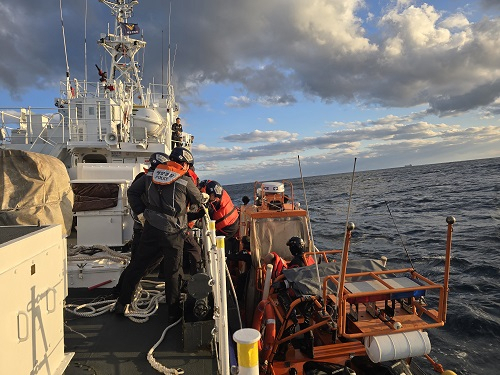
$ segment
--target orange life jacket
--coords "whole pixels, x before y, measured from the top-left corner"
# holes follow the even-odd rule
[[[180,178],[188,172],[188,166],[183,166],[175,161],[169,161],[165,164],[161,164],[156,167],[152,173],[152,179],[155,184],[163,185],[167,185],[172,183]]]
[[[218,210],[215,210],[215,206],[212,220],[216,221],[215,228],[216,226],[216,230],[220,230],[231,224],[235,223],[239,218],[239,214],[237,209],[234,205],[228,193],[223,189],[222,196],[220,199],[220,206]]]

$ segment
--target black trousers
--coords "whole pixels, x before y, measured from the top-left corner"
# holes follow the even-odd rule
[[[202,251],[200,245],[196,241],[194,237],[192,232],[190,231],[186,237],[185,240],[183,249],[184,253],[188,255],[189,260],[189,264],[190,274],[193,275],[197,273],[197,266],[201,263],[202,257]]]
[[[124,305],[130,303],[136,288],[141,279],[155,268],[160,262],[163,257],[164,261],[165,287],[166,300],[167,304],[171,305],[179,301],[180,291],[180,278],[184,240],[184,233],[168,234],[152,226],[146,222],[141,237],[138,249],[130,263],[121,275],[121,282],[119,292],[118,302]]]

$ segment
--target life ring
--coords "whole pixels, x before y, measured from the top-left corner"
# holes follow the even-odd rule
[[[274,310],[269,300],[262,300],[258,305],[255,311],[253,321],[252,327],[260,332],[261,332],[261,338],[259,342],[259,347],[260,361],[263,362],[269,359],[275,341],[276,333],[276,323]]]

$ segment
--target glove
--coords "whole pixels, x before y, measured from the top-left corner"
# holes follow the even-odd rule
[[[206,204],[209,200],[210,196],[206,193],[201,193],[202,195],[202,204]]]
[[[143,226],[144,226],[146,219],[145,220],[144,216],[142,212],[141,214],[137,215],[138,220],[140,221]]]

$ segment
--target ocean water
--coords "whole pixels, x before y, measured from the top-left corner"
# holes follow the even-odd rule
[[[429,355],[448,369],[460,374],[500,374],[500,158],[470,161],[406,167],[355,173],[348,220],[355,224],[350,250],[350,259],[388,257],[388,267],[401,268],[413,266],[419,273],[438,283],[443,281],[447,224],[446,216],[456,217],[453,235],[447,318],[446,326],[428,331],[433,349]],[[311,219],[314,241],[318,249],[341,249],[349,202],[352,173],[304,178],[305,196],[301,179],[292,179],[295,199],[301,202],[302,209],[308,207]],[[254,183],[224,186],[236,204],[241,204],[242,195],[253,196]],[[433,303],[438,300],[429,295],[428,302]]]

